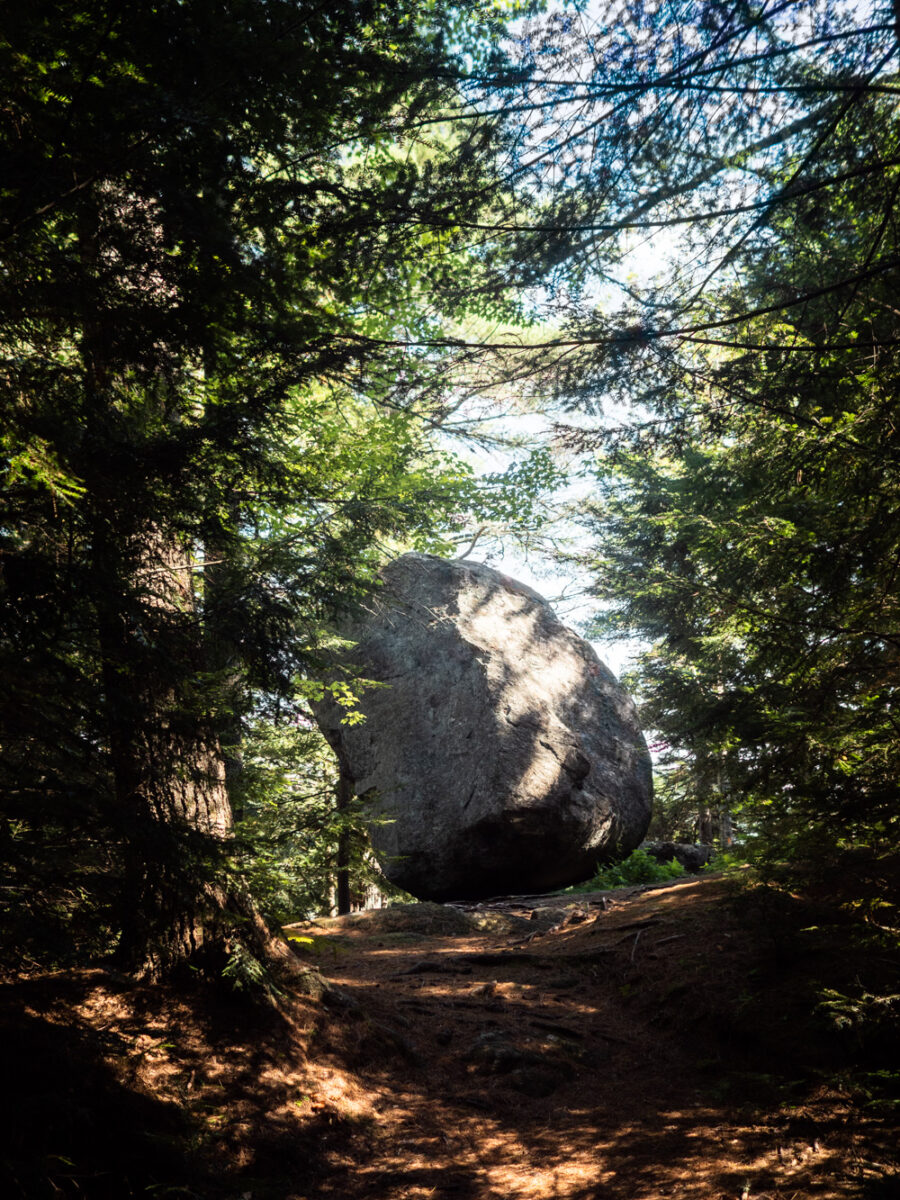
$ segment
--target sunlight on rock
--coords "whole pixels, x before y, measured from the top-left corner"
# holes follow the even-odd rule
[[[419,898],[446,901],[552,889],[589,878],[601,857],[626,853],[641,841],[649,820],[652,785],[650,759],[633,702],[586,642],[564,626],[537,592],[481,564],[412,553],[394,560],[382,570],[382,587],[368,609],[343,630],[354,646],[335,657],[316,716],[356,793],[368,799],[371,840],[386,876]],[[349,671],[375,683],[358,701],[364,721],[347,720],[346,708],[328,693]]]

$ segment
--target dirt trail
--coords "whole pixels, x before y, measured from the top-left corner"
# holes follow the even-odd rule
[[[368,1092],[359,1119],[369,1122],[367,1153],[335,1158],[333,1179],[321,1181],[319,1195],[400,1200],[620,1200],[677,1196],[685,1200],[874,1196],[868,1184],[884,1176],[900,1186],[890,1168],[866,1168],[874,1151],[862,1144],[888,1131],[855,1115],[848,1100],[806,1078],[797,1081],[798,1052],[780,1011],[759,1010],[743,1029],[740,1009],[751,1007],[744,983],[773,949],[750,938],[729,907],[727,886],[713,878],[620,893],[499,903],[458,914],[486,928],[446,933],[440,925],[453,919],[428,907],[334,920],[305,930],[307,950],[350,1001],[350,1013],[330,1047],[333,1061],[349,1064]],[[340,1079],[326,1080],[310,1102],[341,1105]]]
[[[866,1081],[897,1071],[896,1036],[884,1025],[871,1045],[821,1020],[822,988],[900,993],[897,956],[878,949],[837,911],[776,889],[742,889],[713,877],[612,894],[514,900],[480,908],[414,905],[288,928],[308,973],[310,996],[282,994],[277,1009],[225,1000],[220,990],[141,988],[103,971],[63,972],[10,981],[1,990],[6,1093],[17,1101],[2,1127],[0,1195],[25,1200],[135,1200],[163,1196],[189,1200],[726,1200],[893,1200],[900,1195],[895,1101]]]

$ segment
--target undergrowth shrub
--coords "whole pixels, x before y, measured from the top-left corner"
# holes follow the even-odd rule
[[[718,850],[702,870],[707,873],[736,876],[746,871],[750,865],[749,859],[744,849],[733,847],[726,850]]]
[[[591,880],[572,890],[578,891],[603,890],[680,878],[686,873],[683,867],[674,859],[667,863],[659,862],[643,850],[637,849],[621,862],[601,866]]]

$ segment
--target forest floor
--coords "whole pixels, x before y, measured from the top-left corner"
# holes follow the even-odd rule
[[[282,995],[276,1008],[226,1000],[211,991],[137,988],[100,971],[18,977],[3,986],[4,1093],[14,1105],[3,1126],[7,1143],[0,1156],[0,1191],[9,1197],[177,1197],[218,1200],[803,1200],[889,1200],[900,1196],[898,1017],[900,970],[896,941],[857,910],[782,887],[751,887],[715,875],[614,892],[513,899],[481,906],[405,906],[287,928],[308,968],[308,996]]]

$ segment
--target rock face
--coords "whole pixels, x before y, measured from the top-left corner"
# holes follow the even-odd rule
[[[357,644],[344,657],[363,677],[388,686],[365,691],[360,706],[366,720],[360,725],[341,725],[342,710],[328,697],[317,708],[316,717],[357,793],[370,799],[372,845],[388,878],[422,900],[477,899],[506,893],[548,890],[589,878],[600,860],[632,851],[644,837],[651,812],[651,764],[632,701],[587,643],[565,627],[538,593],[483,565],[407,553],[383,570],[383,587],[362,617],[342,632]],[[329,678],[340,678],[338,663]]]

